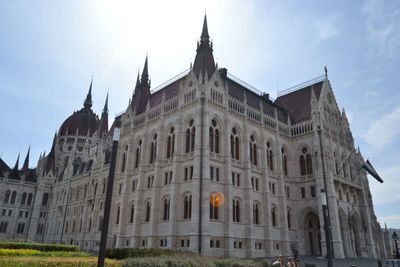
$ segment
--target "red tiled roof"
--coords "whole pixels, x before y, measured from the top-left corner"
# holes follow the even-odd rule
[[[89,135],[92,136],[94,132],[98,129],[99,120],[97,116],[93,112],[91,109],[84,108],[79,111],[74,113],[64,121],[59,130],[59,135],[74,135],[78,132],[78,135],[86,136],[89,131]]]
[[[323,81],[314,84],[279,97],[275,100],[275,104],[280,106],[289,113],[290,118],[293,123],[299,122],[311,118],[311,107],[310,103],[311,99],[311,89],[313,88],[315,92],[317,99],[319,99],[322,87]]]

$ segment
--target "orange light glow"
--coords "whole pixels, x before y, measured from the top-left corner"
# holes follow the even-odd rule
[[[210,195],[210,204],[215,207],[219,207],[219,206],[223,205],[224,201],[224,197],[222,193],[218,192],[215,192]]]

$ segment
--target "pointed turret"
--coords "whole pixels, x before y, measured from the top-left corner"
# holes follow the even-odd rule
[[[19,153],[14,167],[13,170],[18,170],[19,168],[19,161],[20,155]]]
[[[147,85],[150,86],[150,83],[148,71],[148,58],[146,54],[146,57],[145,62],[142,74],[140,83],[143,85]]]
[[[29,163],[30,151],[30,146],[29,146],[27,154],[25,158],[24,163],[22,169],[23,171],[27,171],[29,167]]]
[[[99,126],[99,138],[108,132],[108,92],[107,94],[104,107],[102,113]]]
[[[20,155],[19,153],[14,167],[11,171],[9,175],[10,180],[11,179],[18,180],[20,179],[19,170],[18,171],[19,167],[19,159]]]
[[[200,77],[200,72],[204,78],[207,74],[210,78],[216,69],[216,67],[213,55],[212,43],[208,33],[207,18],[205,14],[204,18],[203,27],[201,35],[200,40],[197,45],[197,52],[194,63],[193,67],[193,71],[194,71],[197,77]]]
[[[139,72],[138,74],[135,89],[132,100],[131,105],[132,110],[134,110],[136,115],[140,114],[146,110],[146,106],[150,95],[150,81],[148,71],[148,59],[146,55],[146,57],[144,67],[142,73],[140,81],[139,78]]]
[[[92,89],[92,85],[93,79],[92,77],[90,84],[88,93],[84,102],[84,108],[87,109],[91,109],[92,105],[92,94],[91,96]]]

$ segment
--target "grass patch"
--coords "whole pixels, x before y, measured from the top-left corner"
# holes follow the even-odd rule
[[[19,257],[11,256],[6,256],[4,257],[0,257],[0,266],[5,267],[74,267],[78,266],[83,267],[93,267],[97,266],[97,257],[49,257],[39,256],[41,257],[33,256],[23,256]],[[110,267],[119,267],[121,262],[116,260],[106,259],[105,266]]]
[[[89,257],[89,254],[83,252],[53,251],[42,251],[30,249],[0,249],[0,256],[32,256],[53,257]]]

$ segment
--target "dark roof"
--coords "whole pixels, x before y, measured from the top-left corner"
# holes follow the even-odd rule
[[[36,169],[28,169],[30,170],[26,173],[25,180],[26,181],[33,182],[37,182],[37,180]]]
[[[311,89],[313,88],[316,95],[317,99],[319,99],[322,87],[323,81],[319,81],[319,82],[289,93],[285,95],[280,96],[275,100],[275,104],[279,105],[288,112],[292,123],[299,122],[311,118],[311,103],[310,105],[311,97]]]
[[[91,137],[98,128],[99,120],[96,114],[92,110],[87,108],[84,108],[79,111],[75,112],[69,117],[64,121],[59,130],[59,136],[66,135],[75,135],[76,133],[79,135],[85,136],[89,133]]]
[[[0,158],[0,171],[2,171],[4,173],[11,171],[10,170],[9,166]]]
[[[246,104],[254,108],[263,112],[263,113],[273,117],[275,116],[275,108],[278,114],[278,119],[282,122],[287,123],[287,115],[286,111],[281,108],[282,107],[276,105],[270,100],[268,95],[260,95],[254,92],[222,74],[221,76],[226,82],[228,86],[228,91],[229,95],[233,97],[243,101],[243,100],[246,95]],[[261,110],[260,104],[263,106]]]

